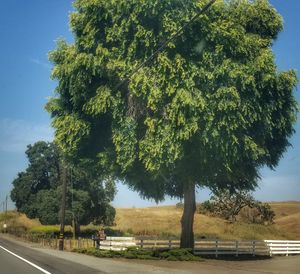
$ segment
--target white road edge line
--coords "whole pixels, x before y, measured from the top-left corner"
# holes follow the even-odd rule
[[[16,257],[21,260],[37,269],[46,274],[51,274],[51,273],[44,269],[29,261],[14,253],[0,245],[0,248],[12,255]]]

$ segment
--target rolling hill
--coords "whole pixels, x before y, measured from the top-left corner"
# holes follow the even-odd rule
[[[212,217],[200,214],[195,214],[194,232],[196,237],[216,238],[225,239],[295,239],[300,240],[300,202],[272,202],[270,204],[276,214],[275,220],[275,224],[266,226],[264,225],[252,224],[240,222],[230,223],[220,218]],[[181,230],[180,221],[182,213],[182,209],[175,206],[155,206],[157,207],[137,208],[117,208],[116,213],[115,225],[110,229],[119,230],[126,235],[161,237],[161,238],[172,237],[178,238]],[[33,231],[41,231],[58,230],[58,227],[48,226],[41,226],[38,220],[30,220],[24,214],[20,214],[16,212],[8,212],[9,219],[8,223],[11,228],[17,227]],[[4,222],[4,213],[0,213],[0,228]],[[83,225],[82,230],[89,229],[96,229],[97,227],[91,225],[84,227]],[[70,230],[69,226],[66,230]]]

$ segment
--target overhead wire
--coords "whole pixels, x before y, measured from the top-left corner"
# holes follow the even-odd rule
[[[124,80],[115,87],[115,90],[118,90],[124,84],[131,79],[132,76],[134,75],[141,69],[146,65],[152,61],[157,54],[164,51],[169,43],[174,39],[181,35],[185,29],[193,23],[197,18],[204,13],[213,5],[216,0],[210,0],[200,11],[196,12],[194,16],[187,22],[181,27],[178,29],[176,33],[172,35],[166,40],[143,62],[138,65]]]

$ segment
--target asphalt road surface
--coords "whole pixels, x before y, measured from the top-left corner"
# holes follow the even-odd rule
[[[7,235],[0,235],[0,274],[72,274],[95,274],[99,273],[116,274],[153,274],[244,274],[298,274],[300,267],[300,256],[278,256],[271,259],[263,260],[239,261],[207,260],[203,262],[176,262],[144,260],[106,259],[98,258],[81,254],[60,251],[42,248],[35,244],[21,242]]]
[[[6,274],[13,273],[22,273],[41,274],[40,270],[37,269],[17,258],[0,248],[0,273]]]
[[[0,237],[0,274],[43,274],[41,273],[49,274],[88,274],[105,273],[74,262],[65,260],[55,256],[52,256],[42,252],[38,249],[34,248],[30,248],[24,245],[20,245],[13,241],[8,240]]]

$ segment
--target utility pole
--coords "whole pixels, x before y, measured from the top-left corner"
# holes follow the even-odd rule
[[[7,207],[8,199],[8,195],[6,195],[6,198],[5,205],[6,203],[5,208],[5,214],[7,217]]]
[[[64,249],[64,237],[65,219],[65,210],[66,200],[67,182],[67,169],[64,162],[62,164],[62,192],[61,211],[61,221],[60,226],[59,245],[59,250],[63,251]]]
[[[73,240],[77,239],[76,238],[75,223],[75,216],[73,203],[74,199],[74,193],[73,182],[72,173],[72,169],[70,166],[70,175],[71,191],[71,207],[72,219],[73,235]]]
[[[7,231],[7,209],[8,195],[6,195],[5,202],[3,202],[3,213],[4,211],[4,204],[5,206],[4,221],[3,227],[4,231],[5,234]]]

